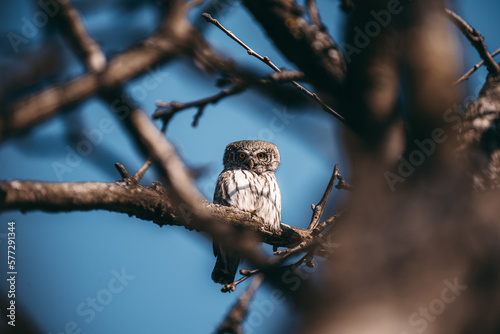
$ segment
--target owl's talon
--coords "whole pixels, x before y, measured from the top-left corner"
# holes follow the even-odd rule
[[[271,236],[275,234],[274,233],[268,229],[265,228],[267,227],[262,226],[258,229],[262,232]]]
[[[229,284],[224,285],[221,289],[221,292],[234,292],[235,290],[235,284],[234,282]]]
[[[282,232],[282,230],[280,229],[275,230],[271,230],[269,226],[262,226],[258,229],[262,232],[267,234],[271,236],[281,236]]]

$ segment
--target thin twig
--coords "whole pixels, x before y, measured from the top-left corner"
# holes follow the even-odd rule
[[[350,191],[352,187],[349,183],[345,181],[341,174],[337,174],[338,183],[335,187],[335,188],[341,190],[339,189]]]
[[[347,209],[344,209],[339,212],[333,215],[327,219],[323,222],[317,225],[310,235],[315,236],[316,236],[320,234],[325,228],[331,225],[340,219],[345,213]]]
[[[189,102],[183,103],[174,101],[170,102],[161,101],[157,101],[157,109],[153,115],[153,119],[157,119],[161,118],[163,122],[162,132],[165,132],[166,128],[171,120],[178,112],[191,108],[197,108],[198,110],[193,119],[192,126],[196,127],[207,105],[218,103],[221,99],[241,93],[250,87],[250,85],[255,84],[267,85],[273,83],[286,81],[299,80],[304,78],[304,73],[297,71],[281,71],[260,79],[246,78],[240,78],[227,80],[225,79],[220,80],[221,85],[222,84],[232,83],[231,87],[222,90],[218,93],[204,98]]]
[[[183,103],[173,101],[169,103],[162,101],[157,101],[157,106],[158,108],[153,116],[153,120],[160,118],[164,121],[165,127],[178,112],[186,109],[194,107],[198,109],[192,124],[193,127],[197,126],[199,118],[201,117],[205,107],[209,104],[215,104],[225,97],[238,94],[244,91],[249,85],[245,83],[240,83],[223,90],[216,94],[197,100],[191,102]]]
[[[455,87],[464,81],[468,80],[471,75],[476,71],[484,64],[484,60],[481,60],[480,62],[476,64],[468,71],[463,75],[456,81],[453,83]],[[500,53],[500,48],[497,49],[497,50],[492,53],[491,54],[492,58]]]
[[[263,62],[275,71],[280,73],[281,71],[267,56],[263,57],[248,46],[230,31],[225,28],[218,20],[212,18],[210,14],[206,13],[202,14],[206,21],[214,25],[224,32],[228,36],[236,42],[245,49],[250,56],[253,56]],[[322,107],[322,109],[341,121],[345,122],[344,117],[339,114],[325,103],[314,93],[312,93],[304,87],[295,81],[290,81],[294,86],[312,99]]]
[[[240,296],[238,300],[231,309],[224,320],[219,326],[216,333],[219,334],[227,333],[242,334],[242,324],[248,312],[248,308],[251,300],[255,293],[259,288],[263,282],[263,275],[257,275],[252,281],[250,285],[246,291]]]
[[[320,224],[317,225],[314,230],[310,231],[308,239],[306,238],[296,246],[291,248],[273,252],[277,257],[270,260],[267,267],[275,267],[280,265],[289,257],[304,250],[309,249],[314,246],[320,244],[323,237],[320,234],[325,228],[331,225],[340,219],[346,210],[343,210],[330,217]],[[258,268],[253,270],[240,269],[240,274],[244,276],[236,281],[225,285],[221,290],[222,292],[235,291],[236,286],[255,274],[264,272],[262,268]]]
[[[300,252],[306,249],[308,249],[320,243],[320,239],[324,237],[320,233],[327,227],[331,225],[337,221],[344,214],[345,210],[343,210],[330,217],[320,224],[319,224],[312,230],[310,234],[311,238],[308,238],[304,240],[295,247],[283,250],[277,251],[273,254],[280,257],[274,261],[278,264],[283,262],[287,258],[292,255]]]
[[[244,276],[238,280],[228,284],[224,285],[221,289],[222,292],[225,292],[234,291],[237,285],[238,285],[252,276],[262,271],[261,270],[261,269],[248,270],[244,269],[240,269],[240,274]]]
[[[138,183],[148,169],[151,165],[153,160],[151,157],[148,157],[148,158],[132,178],[134,182]]]
[[[333,172],[327,187],[320,201],[317,205],[312,204],[313,213],[310,224],[307,230],[313,230],[316,226],[321,218],[323,212],[327,201],[332,189],[333,189],[338,173],[338,164],[336,164],[334,168]]]
[[[153,160],[150,156],[144,163],[138,171],[132,176],[126,169],[123,165],[119,163],[115,163],[115,167],[119,173],[122,178],[123,181],[129,181],[136,184],[138,183],[146,171],[151,165]]]
[[[465,36],[477,51],[484,62],[487,68],[489,73],[496,76],[500,75],[500,67],[495,61],[490,53],[489,53],[483,37],[480,32],[476,30],[472,27],[463,19],[458,15],[449,9],[445,9],[446,13],[450,19]]]
[[[115,163],[115,165],[114,165],[117,170],[122,178],[123,182],[124,181],[132,179],[132,176],[131,176],[123,165],[119,163]]]

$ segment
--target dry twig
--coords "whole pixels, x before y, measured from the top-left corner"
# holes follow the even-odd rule
[[[252,281],[250,285],[246,291],[240,296],[238,300],[235,304],[231,309],[224,320],[219,326],[217,330],[217,334],[231,333],[234,334],[242,334],[242,330],[241,326],[247,314],[249,305],[252,298],[256,292],[263,282],[263,275],[257,275]]]
[[[496,76],[500,75],[500,67],[495,61],[492,56],[489,52],[482,36],[479,31],[476,30],[472,27],[463,19],[458,15],[449,9],[445,9],[446,13],[450,19],[465,36],[477,51],[482,59],[490,74]]]
[[[335,184],[336,179],[338,174],[338,164],[336,164],[333,171],[332,175],[325,191],[320,201],[317,205],[312,204],[311,206],[313,211],[313,214],[309,225],[308,230],[312,230],[316,227],[320,220],[329,196]]]
[[[193,120],[192,126],[196,127],[199,119],[202,115],[205,108],[208,104],[214,104],[226,97],[238,94],[244,91],[249,85],[245,83],[241,83],[232,86],[232,87],[225,89],[216,94],[194,101],[186,103],[175,102],[175,101],[169,103],[161,101],[157,101],[158,108],[153,116],[153,119],[161,118],[166,126],[173,117],[182,110],[194,107],[198,109]]]
[[[476,71],[484,64],[484,60],[481,60],[480,62],[476,64],[468,71],[463,75],[456,81],[453,84],[456,86],[463,82],[464,81],[468,80],[471,75]],[[497,50],[492,53],[491,54],[492,58],[500,53],[500,48],[497,49]]]
[[[232,39],[245,49],[250,56],[253,56],[261,61],[277,72],[281,72],[281,69],[276,66],[267,56],[263,57],[248,46],[243,42],[235,35],[230,31],[225,28],[218,20],[212,18],[210,14],[206,13],[202,14],[206,21],[216,26]],[[327,112],[339,120],[345,122],[344,117],[339,114],[325,103],[314,93],[312,93],[304,87],[295,81],[291,81],[292,84],[302,92],[308,96],[321,106],[323,110]]]

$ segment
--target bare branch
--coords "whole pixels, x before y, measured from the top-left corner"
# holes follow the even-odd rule
[[[234,85],[231,87],[223,90],[218,93],[211,96],[194,101],[186,103],[180,103],[175,101],[168,103],[162,101],[158,101],[157,104],[158,108],[153,116],[154,120],[160,118],[167,124],[179,111],[190,108],[194,107],[198,109],[198,111],[195,116],[192,124],[193,127],[197,126],[199,118],[200,118],[203,112],[205,107],[209,104],[214,104],[218,102],[222,99],[226,97],[238,94],[244,91],[248,86],[248,84],[242,82],[239,84]]]
[[[140,168],[133,177],[133,179],[136,183],[140,181],[140,180],[151,165],[152,163],[152,158],[149,157]]]
[[[335,184],[336,179],[338,174],[338,164],[336,164],[333,171],[331,178],[325,191],[320,201],[317,205],[312,204],[313,213],[310,224],[307,230],[312,230],[316,227],[320,220],[329,196]]]
[[[212,18],[210,14],[206,13],[202,14],[206,21],[216,26],[232,39],[245,49],[250,56],[253,56],[261,61],[277,72],[281,72],[281,69],[276,66],[267,56],[263,57],[248,46],[230,31],[225,28],[218,20]],[[303,93],[305,94],[322,107],[322,109],[344,123],[344,117],[339,114],[324,102],[314,93],[312,93],[304,87],[295,81],[291,81],[292,84]]]
[[[330,217],[320,224],[317,224],[313,230],[307,229],[310,233],[311,238],[305,240],[293,247],[288,249],[277,251],[273,254],[281,257],[275,259],[273,263],[278,264],[282,263],[285,259],[292,255],[300,252],[309,250],[310,248],[322,243],[321,240],[324,236],[319,234],[326,228],[331,225],[337,221],[344,214],[345,210],[343,210]]]
[[[229,67],[228,62],[217,56],[199,33],[180,15],[185,12],[182,10],[180,14],[173,10],[172,18],[167,15],[164,22],[158,32],[147,39],[141,44],[113,58],[101,73],[90,72],[69,81],[58,84],[24,98],[7,107],[6,111],[0,114],[0,141],[8,136],[30,128],[50,118],[64,110],[68,107],[78,103],[93,95],[102,94],[121,86],[130,80],[142,74],[153,71],[157,65],[164,63],[183,55],[191,55],[196,62],[206,68]],[[114,101],[115,104],[120,104],[121,99]]]
[[[261,272],[261,269],[257,269],[251,270],[241,269],[239,273],[243,275],[243,277],[231,283],[225,285],[221,288],[221,292],[228,292],[235,291],[236,286],[243,282],[257,273]]]
[[[340,190],[341,189],[345,190],[350,191],[352,187],[349,183],[345,181],[341,174],[337,174],[338,183],[335,187],[335,188]]]
[[[170,198],[166,189],[156,183],[148,187],[143,185],[118,181],[111,183],[94,182],[74,183],[58,183],[19,181],[0,182],[0,212],[18,210],[22,212],[34,211],[53,212],[61,212],[103,210],[128,214],[144,220],[151,221],[160,226],[168,225],[177,226],[182,226],[189,230],[206,230],[202,226],[192,223],[193,219],[192,213],[187,206],[176,205]],[[233,208],[210,203],[200,200],[199,205],[208,213],[226,225],[240,227],[257,234],[263,242],[284,247],[292,247],[309,237],[308,231],[284,224],[281,225],[283,232],[280,236],[271,235],[262,231],[263,221],[256,215]]]
[[[213,95],[193,101],[184,103],[174,101],[170,102],[161,101],[157,101],[157,109],[152,119],[163,119],[165,129],[173,117],[180,111],[190,108],[197,108],[197,112],[194,116],[192,126],[197,127],[199,119],[202,115],[207,105],[218,103],[221,99],[241,93],[247,89],[253,84],[260,85],[266,85],[277,82],[287,81],[291,81],[304,78],[304,74],[302,72],[292,71],[280,71],[272,74],[264,78],[260,79],[251,78],[247,77],[228,80],[219,80],[225,83],[231,82],[232,86],[221,91]]]
[[[123,165],[119,163],[115,163],[115,167],[119,173],[122,178],[123,181],[130,180],[132,179],[132,177],[128,172]]]
[[[250,285],[246,291],[240,296],[238,300],[235,304],[231,309],[224,320],[219,326],[216,333],[220,334],[229,333],[238,334],[242,334],[242,330],[241,326],[248,312],[248,308],[251,300],[253,296],[263,282],[263,275],[257,275],[252,281]]]
[[[326,31],[322,31],[314,24],[310,24],[305,20],[303,10],[296,1],[282,0],[242,0],[245,6],[260,24],[282,54],[298,67],[307,77],[320,93],[324,93],[326,98],[334,98],[342,92],[341,88],[344,83],[346,71],[346,64],[339,48]]]
[[[495,61],[492,56],[489,52],[482,36],[479,31],[476,30],[472,27],[463,19],[458,15],[449,9],[445,9],[446,13],[450,19],[465,36],[477,51],[484,62],[490,74],[496,76],[500,75],[500,67]]]
[[[464,81],[468,80],[471,75],[476,71],[484,64],[484,60],[481,60],[480,62],[476,64],[468,71],[456,81],[454,83],[455,87]],[[493,57],[497,55],[500,53],[500,48],[499,48],[490,55]]]
[[[76,9],[72,5],[69,0],[60,2],[60,10],[57,17],[58,18],[61,32],[66,38],[67,42],[70,43],[73,49],[82,60],[90,71],[101,72],[106,66],[106,58],[98,44],[89,35],[85,28],[80,15]]]

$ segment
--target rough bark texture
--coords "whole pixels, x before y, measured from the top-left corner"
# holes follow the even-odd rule
[[[37,211],[58,212],[101,210],[123,213],[145,220],[151,221],[160,226],[168,225],[177,226],[182,226],[190,230],[202,230],[200,225],[192,224],[192,212],[190,207],[175,204],[169,199],[167,190],[158,184],[146,186],[124,181],[118,181],[111,183],[90,182],[80,183],[52,183],[21,181],[10,181],[8,182],[0,182],[0,211],[18,210],[22,212]],[[274,245],[284,247],[292,247],[311,238],[309,232],[306,230],[282,224],[282,234],[278,237],[262,230],[263,223],[261,218],[250,213],[228,207],[201,201],[200,206],[215,218],[220,221],[231,226],[240,227],[257,234],[262,241]]]

